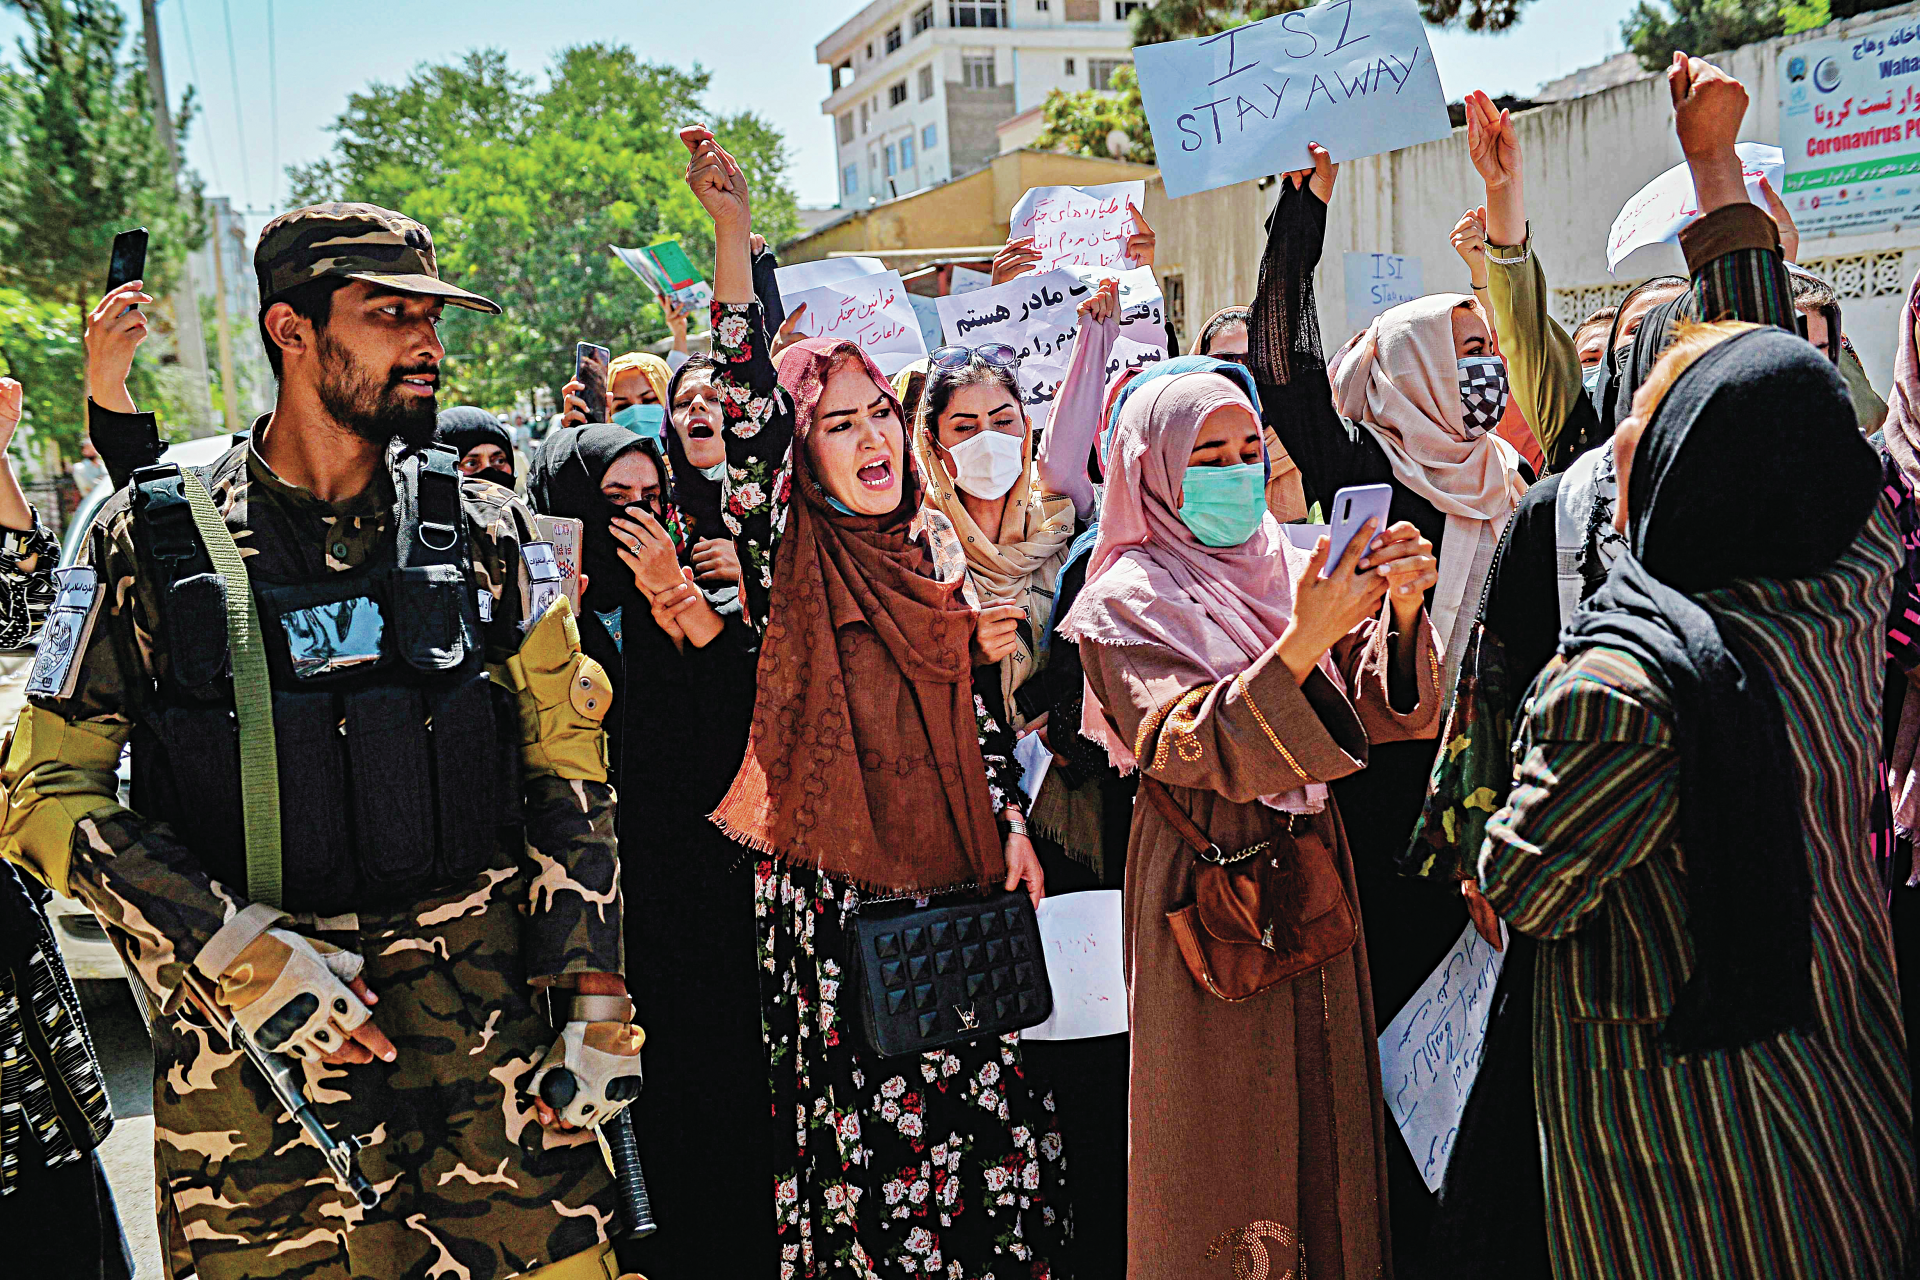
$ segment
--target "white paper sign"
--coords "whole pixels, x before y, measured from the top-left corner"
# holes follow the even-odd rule
[[[906,297],[918,320],[924,344],[929,352],[944,344],[935,297],[909,292]]]
[[[1042,271],[1058,266],[1091,268],[1109,275],[1133,269],[1134,264],[1125,256],[1126,245],[1136,229],[1129,205],[1136,209],[1144,202],[1144,179],[1089,187],[1053,186],[1030,188],[1011,211],[1009,241],[1032,237],[1041,255],[1036,267]]]
[[[1786,172],[1784,182],[1773,178],[1801,232],[1855,234],[1920,219],[1920,69],[1920,23],[1912,15],[1854,31],[1845,38],[1792,44],[1781,52],[1778,63],[1781,90],[1779,132]]]
[[[803,304],[808,308],[797,321],[796,332],[803,336],[843,338],[861,346],[888,377],[927,354],[920,323],[909,299],[910,295],[897,272],[890,271],[848,279],[782,295],[790,316]]]
[[[1016,743],[1015,760],[1022,766],[1023,774],[1020,785],[1030,804],[1036,799],[1053,762],[1053,755],[1044,742],[1038,731],[1022,735]]]
[[[775,268],[774,276],[783,302],[789,312],[793,309],[789,298],[807,289],[860,277],[881,274],[888,270],[879,258],[859,256],[822,259]]]
[[[1023,1040],[1068,1040],[1123,1033],[1128,1030],[1128,1011],[1122,945],[1122,892],[1118,890],[1090,890],[1045,897],[1036,912],[1054,1007],[1049,1019],[1020,1033]]]
[[[953,295],[965,294],[979,289],[989,287],[992,283],[991,273],[955,265],[951,271],[949,293]]]
[[[1385,1101],[1430,1191],[1439,1189],[1463,1111],[1479,1068],[1496,985],[1506,953],[1489,947],[1470,923],[1454,946],[1379,1038]]]
[[[1610,272],[1629,254],[1642,246],[1664,242],[1677,244],[1681,230],[1702,215],[1687,164],[1683,162],[1659,175],[1626,202],[1609,231],[1607,254]],[[1764,208],[1766,203],[1758,185],[1764,175],[1777,192],[1781,190],[1783,166],[1781,149],[1760,143],[1742,142],[1735,147],[1741,162],[1749,201]]]
[[[1106,369],[1106,378],[1109,383],[1118,374],[1124,370],[1136,370],[1169,358],[1162,345],[1141,343],[1123,334],[1117,338],[1109,356]]]
[[[1422,296],[1422,266],[1419,257],[1391,254],[1348,251],[1344,255],[1346,294],[1347,330],[1352,333],[1365,329],[1375,317],[1392,307]]]
[[[1308,142],[1320,142],[1338,163],[1450,135],[1445,99],[1420,13],[1412,0],[1330,0],[1317,6],[1287,13],[1206,37],[1135,47],[1133,53],[1145,109],[1167,195],[1177,197],[1275,173],[1311,167]]]

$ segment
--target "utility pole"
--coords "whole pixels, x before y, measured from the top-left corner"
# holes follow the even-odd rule
[[[171,299],[178,356],[189,377],[188,413],[196,419],[195,426],[211,426],[212,416],[206,354],[191,255],[183,258],[180,287]],[[142,8],[148,84],[154,104],[154,120],[168,151],[171,175],[178,190],[179,160],[177,140],[171,117],[161,52],[157,0],[142,0]],[[220,259],[216,243],[213,254],[216,265]]]
[[[234,367],[232,341],[224,263],[224,229],[221,224],[221,207],[217,203],[208,209],[213,224],[209,243],[212,250],[218,345],[223,394],[222,399],[226,430],[230,435],[242,430],[242,420],[238,404],[239,389]]]

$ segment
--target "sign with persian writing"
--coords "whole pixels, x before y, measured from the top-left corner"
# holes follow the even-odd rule
[[[1412,0],[1331,0],[1317,6],[1285,13],[1211,36],[1137,47],[1133,52],[1145,110],[1168,196],[1182,196],[1266,175],[1311,167],[1310,141],[1324,145],[1337,163],[1448,136],[1452,128],[1421,15]]]
[[[783,292],[783,302],[791,317],[803,303],[806,307],[795,325],[800,336],[842,338],[860,345],[888,377],[927,354],[922,328],[902,279],[895,270],[877,274],[843,279],[790,293]]]
[[[1684,161],[1654,179],[1626,202],[1610,229],[1607,250],[1609,271],[1615,271],[1628,254],[1645,245],[1664,242],[1677,244],[1682,229],[1702,215],[1689,168]],[[1766,203],[1759,184],[1763,176],[1778,193],[1782,183],[1782,150],[1761,143],[1744,141],[1736,146],[1749,201],[1764,208]]]
[[[1135,264],[1125,255],[1127,244],[1136,229],[1133,211],[1144,202],[1144,180],[1139,180],[1087,187],[1053,186],[1030,188],[1011,212],[1009,241],[1031,237],[1041,257],[1035,266],[1042,271],[1058,266],[1095,269],[1110,276],[1133,268]]]
[[[1779,54],[1780,113],[1779,132],[1786,170],[1782,195],[1802,235],[1825,233],[1856,234],[1920,219],[1920,21],[1910,16],[1856,30],[1846,37],[1790,45]]]
[[[1506,952],[1490,948],[1470,922],[1451,950],[1379,1038],[1383,1088],[1386,1104],[1430,1190],[1439,1189],[1480,1064],[1495,989]]]

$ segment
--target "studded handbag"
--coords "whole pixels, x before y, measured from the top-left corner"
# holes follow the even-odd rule
[[[880,914],[864,910],[855,920],[858,974],[867,1040],[883,1057],[916,1053],[950,1044],[1009,1033],[1043,1022],[1051,1014],[1053,1001],[1041,947],[1036,913],[1028,893],[1023,888],[987,897]]]

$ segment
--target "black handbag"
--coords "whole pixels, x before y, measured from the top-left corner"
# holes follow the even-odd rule
[[[1052,1013],[1053,999],[1041,947],[1036,913],[1028,893],[1023,888],[987,897],[876,915],[863,910],[854,921],[864,1024],[870,1046],[883,1057],[911,1054],[960,1042],[1007,1034],[1045,1021]]]

